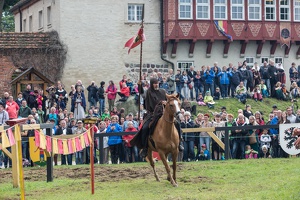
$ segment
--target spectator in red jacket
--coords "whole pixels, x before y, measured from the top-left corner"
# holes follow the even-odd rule
[[[126,143],[124,143],[126,155],[126,161],[132,163],[130,162],[135,162],[135,152],[138,152],[133,149],[137,148],[135,146],[131,146],[130,142],[134,136],[135,135],[123,135],[123,141]],[[134,126],[132,121],[128,121],[127,126],[128,124],[128,128],[124,131],[127,132],[136,132],[137,130]]]
[[[126,83],[123,83],[122,88],[118,93],[121,98],[121,99],[118,100],[124,102],[126,101],[127,101],[127,100],[130,95],[130,91],[129,87],[127,87]]]
[[[109,85],[106,90],[105,93],[109,94],[107,95],[109,108],[109,112],[113,109],[115,100],[116,98],[117,89],[112,80],[110,80],[109,83]]]
[[[127,76],[125,75],[123,75],[123,77],[121,81],[119,82],[120,90],[124,87],[123,84],[124,82],[125,84],[126,85],[127,80]]]
[[[10,119],[14,119],[18,118],[19,105],[13,100],[13,96],[9,96],[8,101],[6,103],[6,111],[8,112],[9,118]]]

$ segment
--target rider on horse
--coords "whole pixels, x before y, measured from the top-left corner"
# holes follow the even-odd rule
[[[160,106],[160,109],[155,107],[157,106],[162,105],[161,102],[165,102],[166,100],[166,91],[163,89],[159,88],[159,84],[158,79],[154,78],[150,78],[150,86],[148,90],[146,91],[146,95],[144,103],[144,106],[147,111],[146,115],[144,118],[142,127],[140,130],[131,141],[131,145],[136,145],[139,149],[143,149],[141,153],[139,154],[143,157],[147,157],[148,147],[148,139],[154,129],[155,124],[154,122],[152,126],[152,120],[157,122],[160,117],[163,113],[162,109],[164,108]],[[175,119],[175,126],[178,131],[180,141],[183,141],[182,140],[180,125]],[[179,151],[183,151],[184,148],[181,142],[180,142],[179,147]],[[141,91],[140,94],[143,94],[144,92],[142,87],[139,87]],[[158,118],[153,120],[153,116],[155,119],[158,114],[159,114]],[[140,83],[139,86],[141,86]]]

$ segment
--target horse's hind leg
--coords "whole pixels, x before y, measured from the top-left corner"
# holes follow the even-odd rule
[[[154,174],[155,177],[158,182],[160,182],[160,180],[157,174],[154,161],[153,160],[152,151],[150,150],[148,150],[148,154],[147,157],[149,161],[151,166],[152,166]]]
[[[167,162],[165,154],[163,152],[159,152],[159,154],[166,169],[168,176],[169,179],[170,177],[170,181],[173,186],[176,187],[178,186],[176,182],[174,180],[172,176],[170,171],[170,167]]]

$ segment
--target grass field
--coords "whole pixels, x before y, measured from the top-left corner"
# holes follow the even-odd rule
[[[26,199],[64,200],[67,199],[73,200],[94,199],[175,199],[221,199],[266,199],[275,200],[300,199],[300,177],[299,158],[291,158],[287,159],[269,159],[247,160],[211,161],[200,162],[178,163],[178,172],[177,181],[180,187],[174,188],[166,179],[166,175],[164,167],[161,162],[156,163],[161,182],[156,182],[149,163],[141,163],[114,165],[95,165],[95,194],[91,196],[89,177],[89,166],[60,166],[54,168],[54,181],[50,183],[45,183],[46,175],[45,168],[25,168],[25,175]],[[19,189],[12,188],[11,179],[11,169],[0,170],[0,199],[19,199]]]
[[[268,115],[272,110],[272,105],[277,105],[278,109],[285,111],[288,106],[291,106],[292,103],[289,101],[280,101],[276,99],[272,98],[265,98],[263,102],[257,102],[252,99],[247,99],[247,104],[251,105],[253,114],[257,111],[258,111],[262,112],[265,118],[266,120],[268,116]],[[203,113],[220,112],[222,106],[225,106],[227,109],[227,113],[233,114],[236,118],[237,114],[237,110],[240,109],[245,109],[245,104],[244,104],[240,102],[235,98],[229,98],[231,99],[227,99],[217,100],[214,109],[210,109],[209,110],[207,106],[198,106],[197,104],[197,113]],[[296,105],[295,103],[295,107],[296,109]]]

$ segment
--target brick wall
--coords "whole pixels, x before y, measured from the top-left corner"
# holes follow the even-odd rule
[[[12,89],[10,84],[9,84],[11,80],[12,76],[13,73],[16,68],[15,68],[10,56],[8,56],[0,54],[0,97],[2,97],[4,93],[5,92],[9,92],[11,95]]]

